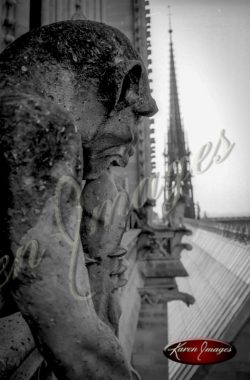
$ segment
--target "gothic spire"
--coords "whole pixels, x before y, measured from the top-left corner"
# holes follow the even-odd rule
[[[171,208],[172,199],[174,198],[178,183],[182,183],[181,188],[178,190],[185,199],[186,207],[185,216],[193,219],[195,215],[194,211],[193,192],[189,161],[189,152],[185,140],[185,136],[182,124],[180,109],[177,83],[174,54],[173,41],[172,37],[173,33],[170,10],[169,6],[169,35],[170,57],[170,72],[169,115],[167,159],[168,169],[168,175],[164,175],[167,179],[165,186],[165,194],[167,188],[168,194],[168,199],[166,207]]]
[[[179,160],[186,155],[185,144],[185,139],[181,119],[179,100],[177,83],[175,65],[173,43],[172,36],[173,32],[171,20],[171,15],[169,12],[169,27],[170,49],[170,99],[169,114],[169,129],[168,133],[169,141],[169,145],[168,149],[170,162],[177,160]]]

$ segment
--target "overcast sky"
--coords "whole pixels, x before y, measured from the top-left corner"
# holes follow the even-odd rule
[[[187,132],[190,149],[192,153],[191,164],[194,168],[194,156],[198,153],[202,146],[210,141],[213,145],[213,149],[203,165],[204,168],[211,157],[223,129],[228,140],[236,145],[228,157],[220,164],[214,164],[204,173],[194,175],[193,180],[195,201],[199,201],[202,212],[206,211],[209,216],[231,216],[250,215],[250,171],[249,167],[250,151],[250,0],[151,0],[153,79],[153,94],[157,102],[160,111],[155,117],[156,158],[157,169],[163,176],[163,161],[164,137],[166,135],[168,120],[169,90],[169,46],[168,23],[168,5],[171,5],[174,49],[180,102],[184,128]],[[159,202],[157,209],[162,208]]]

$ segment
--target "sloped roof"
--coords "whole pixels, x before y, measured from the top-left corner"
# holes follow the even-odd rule
[[[191,294],[195,297],[196,303],[189,308],[183,303],[175,301],[168,304],[168,344],[181,340],[198,337],[206,338],[222,339],[230,336],[230,327],[245,306],[245,314],[250,315],[250,310],[246,305],[250,297],[250,245],[245,245],[241,243],[222,236],[212,232],[187,226],[189,228],[193,230],[193,236],[186,237],[182,240],[193,245],[193,251],[183,251],[182,256],[182,261],[190,277],[177,278],[177,283],[180,291],[185,291]],[[200,366],[195,366],[180,364],[169,360],[169,380],[190,380]],[[237,321],[237,328],[240,329],[241,325]]]

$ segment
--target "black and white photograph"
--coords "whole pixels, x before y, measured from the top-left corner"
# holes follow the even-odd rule
[[[222,380],[250,380],[250,172],[248,167],[250,132],[250,0],[0,0],[0,161],[1,165],[0,328],[0,380]]]

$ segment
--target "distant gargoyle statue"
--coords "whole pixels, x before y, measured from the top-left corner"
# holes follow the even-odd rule
[[[188,307],[194,304],[195,300],[193,296],[187,293],[178,291],[178,288],[169,290],[163,290],[165,291],[155,289],[151,289],[143,288],[144,289],[139,289],[140,297],[141,295],[142,302],[153,305],[160,304],[164,304],[173,301],[180,300],[184,302]]]
[[[59,380],[108,379],[130,379],[131,372],[116,335],[119,313],[115,289],[119,288],[120,258],[125,252],[119,247],[127,219],[120,217],[111,226],[105,226],[101,216],[96,220],[95,230],[90,228],[91,219],[96,207],[107,200],[113,201],[117,194],[117,188],[110,171],[110,165],[125,166],[133,152],[133,147],[137,139],[137,127],[141,116],[152,116],[158,110],[150,94],[146,71],[140,58],[124,35],[117,30],[100,23],[81,20],[61,22],[42,27],[22,36],[7,48],[0,56],[0,149],[2,193],[1,202],[1,296],[0,315],[4,316],[19,310],[29,326],[40,351]],[[81,238],[82,244],[78,244],[79,218],[81,222]],[[79,214],[79,188],[83,214]]]

